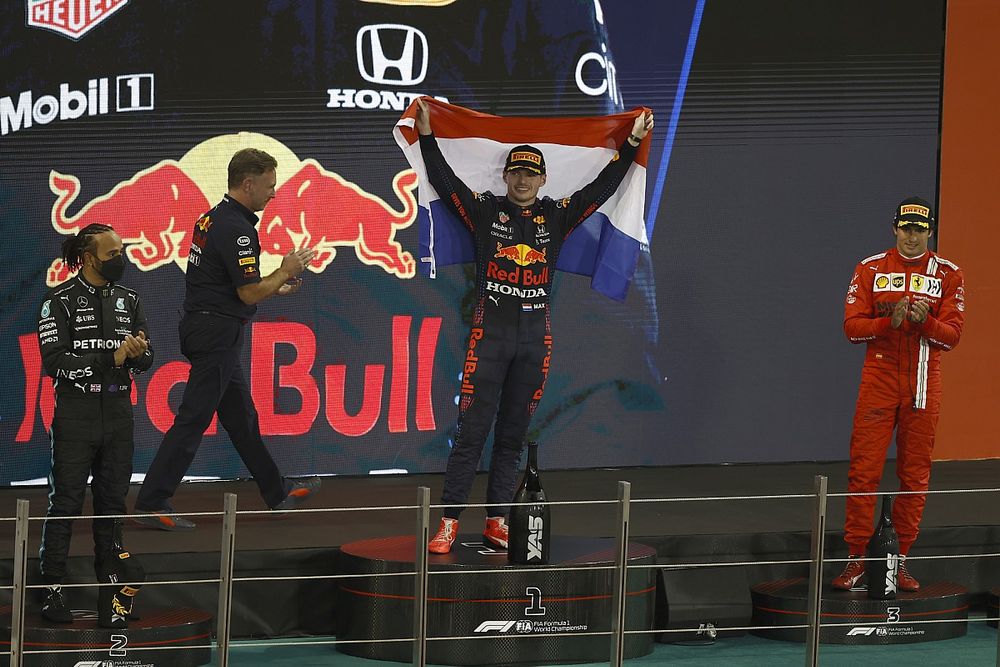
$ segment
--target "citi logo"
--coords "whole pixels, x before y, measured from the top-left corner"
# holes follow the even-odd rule
[[[543,518],[539,516],[530,516],[528,523],[529,530],[528,541],[528,560],[542,559],[541,543],[543,535],[544,523]]]
[[[376,24],[362,27],[357,33],[356,42],[357,59],[359,72],[366,81],[383,85],[415,85],[423,81],[426,75],[428,63],[428,45],[426,37],[421,31],[413,27],[399,24]],[[390,42],[394,48],[386,48]]]

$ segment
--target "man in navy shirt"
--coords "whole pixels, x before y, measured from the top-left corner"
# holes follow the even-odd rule
[[[186,275],[185,313],[179,325],[181,351],[191,362],[191,370],[176,419],[161,443],[136,500],[136,513],[150,513],[137,521],[165,530],[190,530],[196,527],[192,521],[175,515],[170,500],[191,463],[215,411],[258,486],[263,499],[271,509],[291,509],[316,492],[321,484],[317,477],[296,481],[283,478],[262,440],[257,413],[240,362],[246,323],[255,315],[258,303],[270,296],[294,294],[302,283],[298,276],[316,253],[309,247],[286,254],[277,270],[265,277],[260,276],[260,249],[255,212],[262,210],[275,195],[277,161],[270,155],[257,149],[242,149],[234,155],[228,166],[228,192],[221,202],[198,220],[193,231]]]

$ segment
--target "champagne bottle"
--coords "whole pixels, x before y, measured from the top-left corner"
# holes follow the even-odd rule
[[[893,497],[887,494],[883,499],[881,515],[875,531],[867,546],[865,567],[867,578],[867,594],[869,598],[883,600],[896,599],[899,551],[898,538],[892,523],[891,512]]]
[[[536,565],[548,563],[549,558],[551,527],[549,505],[516,505],[512,507],[509,516],[509,533],[508,562],[514,564]],[[547,497],[541,486],[537,462],[537,442],[528,442],[528,462],[521,484],[513,499],[513,503],[544,503]]]

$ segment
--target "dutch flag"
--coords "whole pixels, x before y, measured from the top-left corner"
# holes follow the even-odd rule
[[[593,180],[625,140],[642,108],[610,116],[575,118],[494,117],[427,97],[422,98],[431,110],[432,125],[440,150],[458,177],[474,192],[506,193],[501,171],[509,149],[519,144],[530,144],[542,150],[546,162],[547,182],[538,194],[556,199],[568,196]],[[647,229],[643,218],[650,137],[646,137],[640,146],[634,162],[618,190],[568,237],[559,257],[557,269],[592,277],[591,287],[613,299],[623,302],[635,271],[640,250],[648,247]],[[416,105],[414,101],[397,123],[392,133],[419,180],[420,272],[434,278],[438,266],[475,261],[471,234],[440,200],[427,179],[415,126]]]

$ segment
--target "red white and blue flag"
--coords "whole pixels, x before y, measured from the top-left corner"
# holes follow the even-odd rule
[[[510,148],[527,143],[540,149],[545,157],[547,180],[539,194],[557,199],[568,196],[592,181],[609,162],[628,135],[641,108],[610,116],[574,118],[501,117],[485,114],[425,97],[424,101],[431,109],[432,127],[442,153],[458,177],[474,192],[506,193],[501,171]],[[652,230],[643,222],[649,142],[648,137],[640,146],[634,162],[615,194],[573,231],[561,249],[557,269],[591,277],[591,288],[618,301],[624,300],[635,270],[640,250],[647,247]],[[419,181],[420,272],[435,278],[438,266],[474,261],[473,239],[468,231],[441,200],[428,181],[415,128],[416,102],[412,103],[394,127],[394,137],[412,168],[417,172]]]

